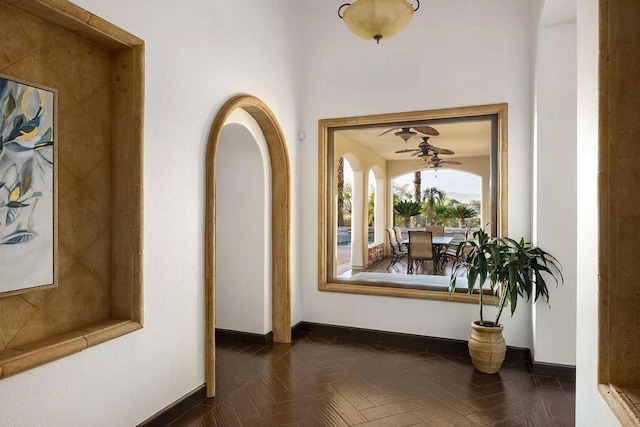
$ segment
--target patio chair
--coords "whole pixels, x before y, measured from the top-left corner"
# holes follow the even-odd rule
[[[416,268],[414,265],[416,262],[433,261],[434,270],[437,270],[438,266],[436,264],[434,257],[434,253],[432,241],[432,233],[429,231],[409,231],[408,259],[407,274],[412,274]]]
[[[433,225],[431,226],[427,226],[425,227],[425,231],[429,231],[432,233],[432,237],[444,237],[445,235],[445,229],[443,225]]]
[[[401,244],[403,240],[403,238],[402,231],[400,227],[393,227],[393,229],[396,235],[396,238],[399,244]]]
[[[403,245],[397,240],[395,232],[393,228],[386,228],[386,232],[387,232],[391,249],[391,261],[387,268],[388,269],[393,266],[408,254]]]
[[[455,261],[458,248],[460,241],[452,241],[441,254],[440,259],[440,267],[443,271],[447,263],[450,261],[452,262]],[[468,255],[472,248],[469,246],[465,247],[460,255],[462,261],[465,261]]]
[[[445,262],[444,261],[444,252],[448,249],[448,245],[434,245],[434,250],[436,251],[434,254],[435,259],[434,263],[438,263],[438,267],[443,267]],[[430,231],[433,238],[440,237],[445,237],[445,227],[442,225],[433,225],[431,226],[426,226],[424,231]]]

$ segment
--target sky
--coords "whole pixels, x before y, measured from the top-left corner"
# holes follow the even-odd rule
[[[451,170],[441,169],[437,171],[437,178],[435,170],[422,171],[422,188],[423,190],[429,187],[436,187],[448,193],[452,193],[475,194],[479,195],[482,193],[481,184],[481,177],[469,173]],[[412,173],[393,179],[394,184],[399,185],[409,184],[409,190],[413,193],[413,185],[414,173]],[[345,158],[344,167],[344,174],[345,182],[352,182],[353,172],[348,162]]]

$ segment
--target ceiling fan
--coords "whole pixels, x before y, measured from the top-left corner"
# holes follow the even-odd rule
[[[451,150],[438,147],[432,145],[428,142],[429,138],[428,136],[426,137],[422,137],[423,141],[419,144],[417,149],[407,149],[396,151],[398,154],[402,153],[406,153],[413,152],[412,157],[416,156],[421,158],[430,157],[436,154],[452,155],[456,153]]]
[[[419,164],[414,166],[423,166],[429,169],[437,169],[442,168],[446,165],[462,165],[463,163],[458,161],[452,160],[443,160],[439,158],[437,153],[433,155],[428,159],[424,157],[424,164]]]
[[[446,164],[451,165],[462,165],[462,162],[457,161],[453,160],[443,160],[438,157],[438,154],[433,155],[428,161],[432,166],[433,167],[441,167]]]
[[[402,139],[406,142],[411,138],[415,136],[419,133],[424,135],[433,136],[438,136],[439,132],[434,128],[430,126],[424,125],[416,125],[418,126],[413,126],[397,127],[389,129],[378,136],[382,136],[386,134],[397,130],[394,134]]]

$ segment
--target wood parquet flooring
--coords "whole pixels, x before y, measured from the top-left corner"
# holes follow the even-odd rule
[[[424,348],[398,346],[382,343],[359,342],[304,333],[296,337],[291,345],[275,344],[264,346],[222,341],[217,342],[217,397],[204,401],[170,424],[171,427],[191,426],[196,427],[214,426],[237,427],[270,426],[304,427],[309,426],[346,427],[465,426],[574,426],[575,386],[574,381],[532,375],[527,362],[507,360],[499,374],[487,375],[475,371],[467,355],[437,353]]]

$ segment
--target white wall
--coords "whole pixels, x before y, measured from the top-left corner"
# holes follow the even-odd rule
[[[509,103],[509,228],[510,235],[530,237],[531,168],[530,163],[531,137],[531,9],[528,1],[498,0],[432,0],[424,2],[405,31],[377,45],[354,36],[335,14],[342,1],[305,1],[302,129],[309,135],[300,147],[301,181],[301,218],[304,237],[301,241],[301,280],[304,318],[309,321],[461,339],[467,339],[471,321],[477,317],[477,306],[444,302],[319,292],[317,288],[317,120],[323,118],[419,110],[505,102]],[[505,336],[509,345],[531,348],[530,308],[523,303],[515,317],[504,316]]]
[[[72,426],[83,425],[128,426],[135,425],[204,383],[204,160],[208,134],[215,115],[224,102],[236,94],[248,93],[263,99],[275,113],[284,129],[294,173],[298,173],[297,128],[299,101],[299,72],[296,3],[283,0],[259,2],[252,0],[192,0],[188,2],[145,0],[74,0],[81,6],[144,39],[146,43],[146,93],[144,171],[144,255],[145,327],[141,330],[0,382],[0,425]],[[291,249],[293,270],[293,323],[300,321],[298,282],[298,240],[293,240]],[[294,234],[299,224],[294,210]]]
[[[597,174],[598,170],[598,56],[599,52],[598,25],[599,0],[578,0],[577,29],[577,85],[578,89],[577,128],[577,173],[578,181],[577,204],[577,226],[579,231],[577,238],[577,311],[577,340],[576,417],[576,425],[588,427],[615,426],[619,423],[597,390],[598,344],[598,196]]]
[[[241,110],[236,110],[247,125],[228,120],[222,131],[216,158],[216,256],[215,260],[216,298],[216,328],[261,334],[271,331],[271,274],[272,268],[271,245],[271,174],[267,143],[258,125],[249,114]]]
[[[534,146],[533,243],[557,257],[563,267],[564,286],[556,287],[554,279],[548,280],[550,309],[543,299],[536,304],[533,314],[534,343],[533,348],[535,361],[575,366],[576,308],[576,167],[576,101],[577,97],[576,66],[576,24],[575,22],[539,28],[537,36],[535,133]]]

